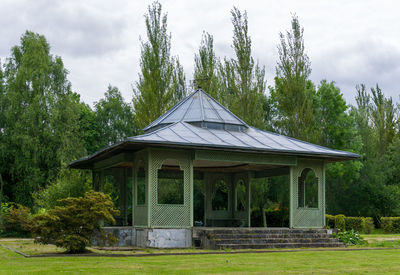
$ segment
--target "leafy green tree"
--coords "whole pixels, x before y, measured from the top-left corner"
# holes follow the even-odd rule
[[[173,92],[174,102],[178,102],[184,98],[186,96],[187,92],[186,79],[182,65],[180,63],[178,58],[174,58],[175,64],[173,74],[173,79],[172,84],[173,82],[172,88]]]
[[[48,210],[61,205],[60,200],[65,199],[69,197],[83,197],[85,193],[91,190],[91,183],[90,174],[88,171],[84,171],[73,169],[62,169],[58,175],[57,179],[44,188],[32,194],[35,202],[36,208],[41,209],[43,208]]]
[[[304,30],[300,25],[298,18],[294,14],[291,24],[291,31],[286,32],[286,36],[280,32],[280,45],[278,46],[279,60],[276,67],[275,88],[271,90],[271,96],[276,107],[277,113],[275,120],[276,128],[286,135],[315,143],[319,141],[319,131],[315,111],[317,108],[315,87],[309,79],[311,71],[311,67],[309,59],[305,51],[303,35]]]
[[[96,113],[88,104],[82,103],[79,106],[79,127],[82,137],[84,145],[88,154],[92,154],[97,151],[101,149],[104,144],[103,139],[100,135],[100,131],[99,127],[100,127],[96,119]]]
[[[193,78],[197,86],[194,88],[200,87],[214,98],[220,101],[220,97],[218,75],[218,60],[215,55],[213,40],[213,36],[208,33],[203,32],[202,38],[198,54],[195,54],[195,65]]]
[[[183,70],[177,58],[171,57],[170,48],[171,50],[171,35],[167,33],[167,14],[162,15],[162,8],[160,2],[154,2],[148,9],[148,14],[145,15],[145,20],[148,42],[142,42],[141,57],[141,73],[134,89],[134,97],[133,101],[136,121],[140,129],[147,125],[160,116],[173,106],[179,100],[186,95],[186,89],[184,83]]]
[[[321,132],[321,137],[320,144],[334,149],[345,150],[357,153],[361,153],[362,145],[361,138],[358,133],[355,121],[354,112],[349,112],[348,107],[339,88],[334,83],[322,80],[317,90],[319,127]],[[353,210],[351,203],[354,200],[348,195],[349,191],[359,178],[362,164],[359,160],[345,162],[340,162],[327,165],[326,176],[326,192],[327,209],[328,213],[333,213],[337,214]]]
[[[221,80],[222,87],[222,103],[228,106],[232,112],[244,120],[248,124],[261,128],[265,128],[263,109],[263,104],[265,96],[266,83],[265,78],[265,68],[258,65],[254,60],[251,54],[251,39],[248,32],[248,23],[247,12],[242,13],[236,7],[231,11],[233,28],[233,47],[235,54],[235,59],[225,59],[219,66],[219,76]]]
[[[45,186],[48,181],[55,178],[60,168],[68,162],[85,154],[79,131],[79,125],[76,121],[79,115],[78,107],[79,97],[71,91],[71,85],[67,78],[67,72],[60,57],[50,55],[50,47],[44,36],[28,31],[21,38],[21,45],[13,47],[5,65],[4,77],[5,81],[1,102],[3,119],[2,132],[1,130],[2,142],[0,149],[0,163],[3,179],[7,183],[4,190],[9,199],[28,206],[32,206],[33,202],[31,194],[41,186]]]
[[[69,253],[77,253],[84,252],[87,246],[89,246],[91,240],[97,233],[110,244],[116,243],[116,238],[109,233],[106,233],[100,224],[101,221],[115,223],[114,215],[118,215],[118,211],[114,209],[113,203],[109,195],[99,192],[90,191],[86,193],[84,197],[63,199],[60,202],[62,206],[57,206],[45,213],[34,216],[32,231],[33,234],[40,237],[35,241],[44,244],[54,243],[59,247],[66,248]]]
[[[105,94],[105,98],[95,103],[95,119],[97,128],[99,132],[99,139],[98,143],[100,148],[102,148],[119,142],[130,136],[134,136],[137,132],[137,128],[134,119],[133,111],[131,105],[125,102],[118,88],[110,86]]]
[[[384,155],[392,141],[395,135],[396,129],[395,107],[393,103],[392,98],[386,98],[381,90],[377,84],[375,88],[371,88],[372,97],[371,116],[372,123],[375,140],[376,153],[380,156]]]
[[[260,128],[264,128],[264,116],[262,112],[266,86],[265,77],[265,69],[256,63],[251,55],[251,39],[248,30],[248,25],[247,12],[242,13],[236,7],[231,11],[233,28],[233,43],[232,47],[235,52],[235,59],[225,59],[219,63],[218,75],[221,85],[219,100],[231,110],[235,114],[241,118],[247,123]]]

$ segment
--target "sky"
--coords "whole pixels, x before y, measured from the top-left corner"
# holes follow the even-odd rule
[[[243,11],[247,11],[249,23],[249,31],[252,41],[252,57],[266,68],[267,85],[273,85],[273,81],[278,54],[279,33],[289,31],[292,14],[296,14],[303,28],[306,52],[310,59],[312,69],[311,80],[317,85],[321,80],[334,81],[341,90],[347,102],[354,104],[357,84],[365,83],[367,87],[373,87],[378,83],[385,95],[393,97],[394,101],[400,102],[400,1],[373,1],[364,0],[356,1],[285,0],[275,1],[247,0],[243,1],[213,0],[166,0],[161,2],[164,12],[168,13],[168,30],[171,34],[171,53],[178,57],[185,70],[187,82],[193,80],[194,54],[198,51],[203,31],[213,34],[217,58],[233,57],[232,40],[232,28],[230,11],[234,6]],[[62,57],[74,91],[80,94],[83,101],[91,105],[103,97],[109,84],[118,87],[126,101],[130,101],[133,95],[132,88],[138,79],[141,46],[140,39],[146,41],[146,31],[144,21],[144,15],[152,1],[144,0],[92,0],[65,1],[51,0],[0,0],[0,59],[3,64],[12,47],[19,44],[21,35],[28,30],[44,35],[51,46],[51,53]]]

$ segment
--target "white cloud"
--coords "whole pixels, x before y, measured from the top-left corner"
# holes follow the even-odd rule
[[[247,10],[249,19],[249,30],[252,37],[254,58],[266,66],[268,85],[272,84],[277,56],[278,33],[290,29],[291,13],[296,13],[305,29],[305,40],[307,52],[312,62],[312,80],[317,83],[323,78],[336,81],[348,101],[354,102],[354,86],[359,83],[366,83],[368,87],[379,83],[385,93],[398,100],[399,92],[398,78],[400,71],[400,23],[397,12],[399,7],[396,1],[287,1],[249,1],[207,0],[203,1],[168,0],[161,1],[164,11],[168,12],[168,28],[172,35],[172,54],[178,56],[185,69],[188,81],[192,78],[194,53],[197,52],[203,30],[213,34],[216,52],[219,57],[232,56],[233,52],[231,48],[232,32],[230,17],[230,11],[234,5],[243,10]],[[109,83],[120,88],[126,100],[130,100],[132,96],[131,86],[137,79],[137,75],[140,68],[140,47],[139,36],[145,37],[144,15],[151,1],[130,1],[126,0],[102,1],[23,1],[2,0],[0,4],[0,59],[8,56],[11,47],[19,43],[19,37],[28,29],[45,35],[52,47],[52,53],[62,57],[70,74],[70,79],[75,90],[81,94],[84,101],[91,104],[102,97]]]

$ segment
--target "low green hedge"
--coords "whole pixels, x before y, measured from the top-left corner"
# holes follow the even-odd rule
[[[384,232],[387,233],[400,233],[400,217],[382,217],[381,220],[381,224]]]
[[[335,216],[333,215],[326,214],[326,226],[329,228],[335,228]]]
[[[343,215],[335,215],[337,216],[330,215],[326,215],[326,226],[330,228],[336,228],[342,230],[340,231],[352,230],[368,234],[371,233],[374,228],[374,226],[373,219],[369,217],[347,217]]]

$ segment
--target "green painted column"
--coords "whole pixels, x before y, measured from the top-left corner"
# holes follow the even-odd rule
[[[194,213],[194,178],[193,163],[193,159],[190,159],[189,164],[189,176],[190,180],[189,184],[190,184],[189,190],[190,194],[190,227],[193,227]]]
[[[247,192],[247,215],[248,213],[247,220],[248,227],[251,227],[251,172],[248,172],[248,177],[246,182]]]
[[[290,184],[289,182],[290,187],[289,202],[290,200],[289,209],[289,227],[292,228],[293,228],[293,218],[295,209],[294,208],[296,204],[295,199],[296,199],[295,196],[294,192],[295,184],[294,175],[295,171],[295,167],[290,167],[290,178],[289,176]]]

